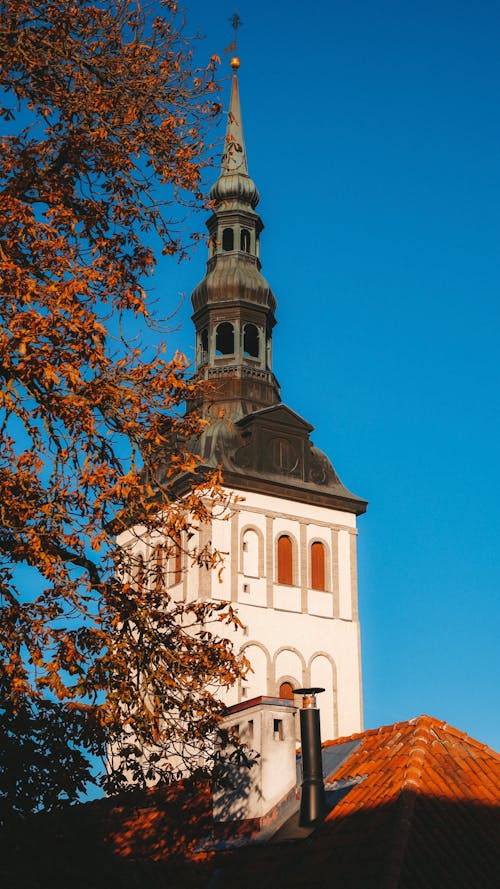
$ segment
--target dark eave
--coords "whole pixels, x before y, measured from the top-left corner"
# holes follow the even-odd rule
[[[339,484],[339,490],[325,489],[311,483],[305,484],[296,483],[288,477],[276,478],[248,474],[242,475],[223,469],[223,476],[224,484],[237,490],[252,492],[269,496],[285,498],[293,501],[330,509],[334,509],[359,515],[363,514],[367,511],[368,502],[349,492],[343,485]]]

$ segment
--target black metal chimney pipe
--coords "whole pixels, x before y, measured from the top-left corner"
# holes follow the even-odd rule
[[[320,720],[320,714],[316,704],[316,694],[323,692],[325,688],[303,688],[294,689],[294,693],[304,695],[300,717],[303,776],[299,823],[300,826],[310,826],[324,817],[326,806],[322,766]]]

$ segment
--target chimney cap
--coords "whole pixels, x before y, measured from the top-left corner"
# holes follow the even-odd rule
[[[294,694],[303,694],[302,705],[302,709],[316,709],[316,694],[323,692],[325,689],[321,687],[310,687],[304,688],[294,689]]]

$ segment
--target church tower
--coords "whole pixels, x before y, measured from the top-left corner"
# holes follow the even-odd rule
[[[362,699],[356,556],[356,517],[366,511],[366,502],[346,490],[326,455],[315,447],[310,437],[314,427],[282,402],[272,365],[272,334],[275,323],[276,299],[261,272],[260,245],[263,224],[256,210],[260,195],[248,171],[238,88],[239,59],[234,60],[225,149],[220,175],[210,191],[214,210],[208,222],[208,258],[206,274],[191,296],[195,329],[197,374],[212,384],[210,399],[194,406],[211,421],[196,446],[205,466],[222,466],[225,487],[237,496],[228,521],[214,520],[211,527],[200,529],[199,547],[209,542],[225,556],[221,582],[215,573],[186,565],[182,580],[179,574],[171,594],[188,601],[197,597],[232,600],[246,631],[234,634],[234,642],[250,661],[253,671],[231,694],[229,705],[260,695],[290,697],[292,687],[321,686],[327,690],[321,697],[322,736],[328,739],[362,730]]]

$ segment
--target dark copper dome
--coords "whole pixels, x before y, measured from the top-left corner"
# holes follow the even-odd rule
[[[254,209],[259,202],[260,198],[258,190],[254,182],[249,176],[239,172],[221,175],[210,189],[210,198],[218,204],[224,203],[239,202],[248,203]]]

